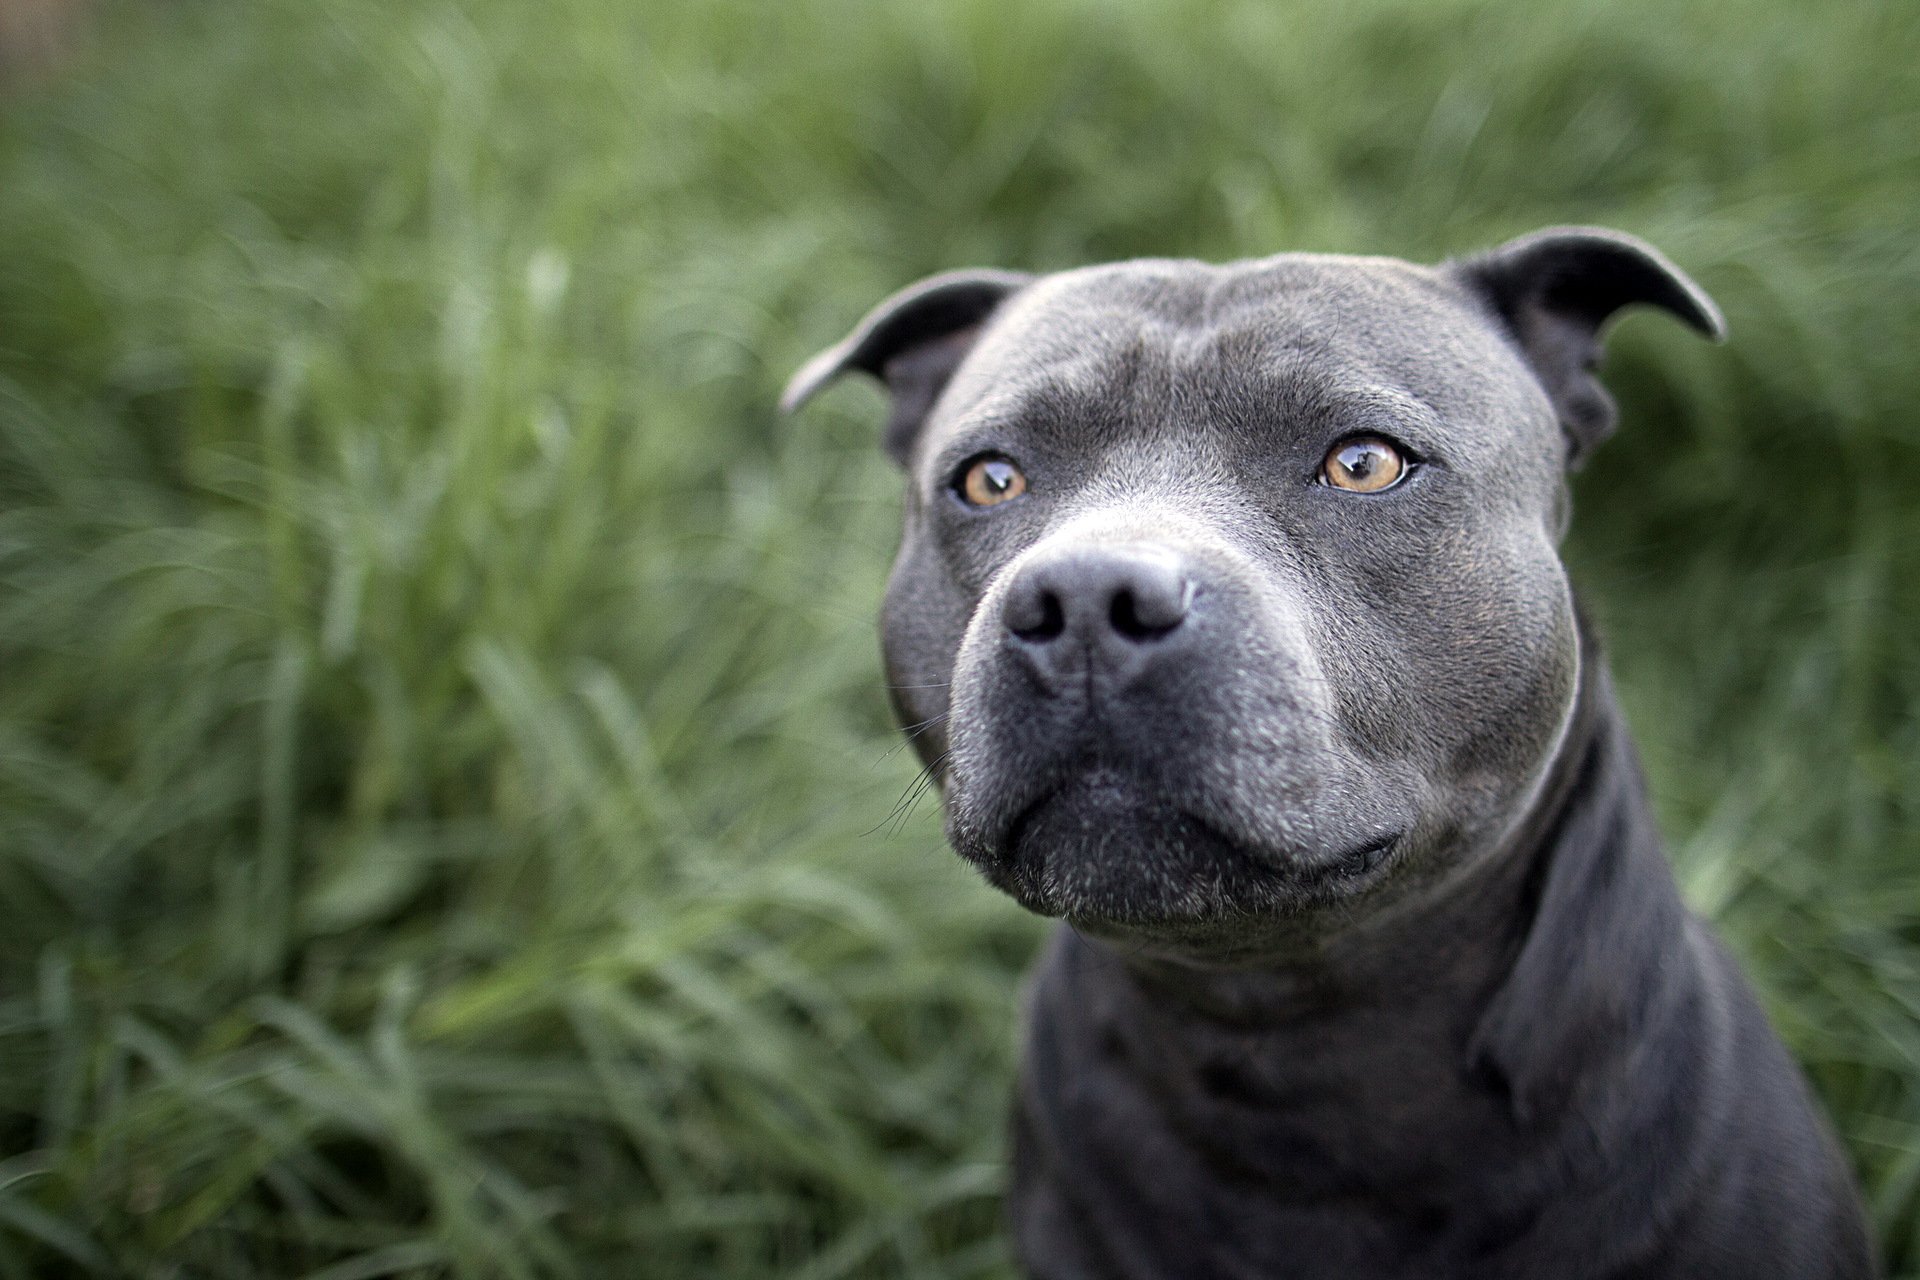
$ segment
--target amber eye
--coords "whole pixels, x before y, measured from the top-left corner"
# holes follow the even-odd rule
[[[1014,463],[1004,457],[984,456],[969,463],[960,478],[956,489],[964,501],[973,506],[984,507],[997,505],[1021,496],[1027,489],[1026,477]]]
[[[1321,477],[1323,483],[1345,490],[1362,493],[1375,493],[1391,487],[1403,478],[1407,470],[1407,462],[1397,447],[1385,439],[1375,436],[1355,436],[1342,441],[1331,450],[1323,461]]]

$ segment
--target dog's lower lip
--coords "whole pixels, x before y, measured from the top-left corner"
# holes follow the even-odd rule
[[[1070,788],[1070,782],[1059,782],[1047,787],[1025,804],[1001,830],[997,837],[984,842],[987,849],[1001,867],[1009,867],[1017,860],[1027,829],[1036,815]]]
[[[1054,799],[1065,788],[1057,785],[1045,789],[1017,812],[1011,821],[1007,823],[997,838],[986,842],[987,847],[1001,866],[1010,865],[1016,857],[1025,831],[1035,814],[1045,805]]]
[[[1385,859],[1399,839],[1397,833],[1379,839],[1342,854],[1339,862],[1343,870],[1352,875],[1364,875],[1376,869]]]
[[[1024,806],[1004,828],[998,839],[987,842],[987,848],[1001,866],[1009,865],[1017,855],[1023,833],[1036,813],[1066,789],[1064,785],[1057,785],[1046,789]],[[1385,861],[1405,832],[1395,831],[1336,855],[1330,866],[1347,876],[1362,877],[1378,869]],[[1182,807],[1182,814],[1228,846],[1235,844],[1210,821]]]

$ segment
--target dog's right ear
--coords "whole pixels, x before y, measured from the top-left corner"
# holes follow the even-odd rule
[[[884,448],[898,462],[905,466],[920,426],[979,334],[980,328],[999,305],[1034,278],[1028,274],[990,269],[970,269],[936,275],[898,292],[874,308],[845,339],[810,359],[790,380],[780,400],[783,411],[792,412],[847,370],[860,370],[882,380],[892,400],[883,438]]]

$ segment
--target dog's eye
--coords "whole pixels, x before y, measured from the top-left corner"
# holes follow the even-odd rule
[[[1322,462],[1321,482],[1340,489],[1362,493],[1380,492],[1397,484],[1407,473],[1408,463],[1396,445],[1378,436],[1355,436],[1337,443]]]
[[[1011,460],[996,455],[987,455],[973,460],[967,464],[956,483],[956,492],[969,505],[980,507],[995,506],[1021,496],[1027,489],[1026,477]]]

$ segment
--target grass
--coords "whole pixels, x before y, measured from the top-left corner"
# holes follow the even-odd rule
[[[1608,361],[1626,425],[1581,477],[1570,556],[1607,633],[1689,897],[1729,936],[1846,1134],[1894,1275],[1920,1276],[1920,380],[1920,16],[1898,3],[1228,3],[691,4],[192,0],[113,7],[77,61],[0,99],[0,1277],[1007,1276],[994,1213],[1018,977],[1041,930],[948,855],[886,718],[871,623],[896,519],[870,392],[840,391],[796,422],[771,407],[784,375],[882,294],[926,271],[974,262],[1043,269],[1139,253],[1232,257],[1294,247],[1444,256],[1552,221],[1610,222],[1649,237],[1697,274],[1730,314],[1733,342],[1710,349],[1654,318],[1627,322]]]

